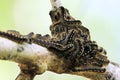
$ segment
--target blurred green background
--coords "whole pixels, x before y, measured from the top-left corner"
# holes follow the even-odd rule
[[[120,63],[120,56],[119,52],[120,48],[120,6],[120,0],[70,0],[61,0],[64,7],[68,8],[73,17],[82,21],[84,26],[88,28],[90,31],[92,40],[98,41],[97,42],[98,44],[103,47],[107,50],[107,54],[110,60],[115,62]],[[19,31],[24,34],[27,33],[32,32],[30,31],[43,34],[50,33],[49,28],[50,23],[51,25],[51,21],[49,15],[48,15],[50,10],[51,10],[50,0],[0,0],[0,30],[4,30],[13,29]],[[1,59],[0,64],[0,80],[14,80],[19,72],[19,69],[16,63],[7,61],[2,61]],[[88,80],[84,78],[83,77],[67,75],[65,74],[60,74],[60,75],[50,72],[45,72],[45,73],[41,75],[36,77],[35,80]]]

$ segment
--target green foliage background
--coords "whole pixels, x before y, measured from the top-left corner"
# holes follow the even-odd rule
[[[83,23],[83,25],[87,27],[90,31],[92,40],[98,41],[97,42],[98,44],[103,47],[107,50],[107,54],[110,60],[119,63],[120,61],[120,56],[119,52],[120,48],[120,23],[120,8],[119,10],[120,5],[120,1],[118,0],[70,0],[61,0],[63,5],[70,10],[71,15],[77,19],[80,19]],[[13,29],[19,31],[24,34],[32,31],[38,33],[44,34],[49,33],[50,35],[49,26],[51,23],[51,21],[49,15],[48,15],[51,8],[50,1],[48,0],[0,0],[0,30],[4,30]],[[0,80],[14,80],[18,73],[19,73],[19,69],[16,63],[7,61],[2,61],[1,59],[0,64]],[[84,78],[83,77],[67,75],[65,74],[61,74],[59,75],[48,71],[43,74],[39,76],[36,77],[35,80],[88,80]]]

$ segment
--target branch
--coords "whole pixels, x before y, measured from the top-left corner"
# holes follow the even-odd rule
[[[50,70],[57,71],[59,74],[60,70],[59,72],[60,69],[58,68],[62,68],[59,66],[63,64],[62,61],[63,60],[58,59],[53,53],[49,51],[45,48],[41,46],[34,44],[22,43],[24,44],[19,44],[7,39],[0,37],[0,59],[3,60],[8,60],[16,62],[20,64],[19,67],[20,65],[21,71],[20,76],[16,79],[19,80],[25,80],[23,79],[26,78],[26,76],[27,75],[31,76],[27,78],[29,79],[25,79],[26,80],[31,80],[36,74],[40,74],[45,72],[46,70]],[[22,74],[23,74],[27,74],[22,76],[22,79],[20,79]],[[56,65],[53,65],[54,64]]]
[[[106,78],[115,78],[115,80],[119,80],[120,78],[120,74],[119,76],[120,71],[120,67],[117,64],[113,63],[108,63],[110,64],[106,67],[107,71],[104,73],[99,73],[83,72],[66,72],[65,66],[67,66],[63,60],[59,58],[53,53],[49,51],[45,48],[41,46],[34,44],[22,43],[24,44],[18,44],[12,41],[5,38],[0,37],[0,59],[4,60],[8,60],[16,62],[20,64],[21,72],[17,78],[16,80],[24,80],[22,79],[29,80],[34,80],[32,79],[36,76],[35,75],[44,73],[46,70],[51,71],[57,73],[63,73],[77,75],[86,77],[90,79],[97,80],[107,80],[104,78],[108,77]],[[111,79],[106,79],[109,80]]]
[[[49,0],[51,1],[52,9],[55,10],[55,9],[60,7],[61,5],[62,7],[61,0]]]

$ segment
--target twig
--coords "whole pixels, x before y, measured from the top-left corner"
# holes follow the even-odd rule
[[[61,0],[49,0],[51,1],[52,9],[55,10],[55,9],[60,7],[61,5],[62,7]]]

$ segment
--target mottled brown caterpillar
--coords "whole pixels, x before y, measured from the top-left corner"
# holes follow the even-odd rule
[[[106,71],[104,67],[109,63],[109,61],[106,56],[106,51],[102,48],[97,45],[95,41],[91,41],[89,30],[83,26],[80,20],[76,20],[70,15],[68,10],[63,7],[61,7],[55,10],[51,11],[50,12],[51,19],[52,21],[52,26],[51,24],[50,29],[52,36],[46,39],[45,36],[43,36],[40,38],[34,38],[32,39],[33,43],[40,45],[41,45],[52,51],[59,57],[65,60],[66,64],[67,66],[68,64],[68,70],[77,71],[97,72],[101,72],[102,73]],[[80,67],[78,68],[76,70],[76,67]]]
[[[79,20],[75,20],[70,14],[68,10],[63,7],[60,7],[55,10],[51,10],[50,12],[50,16],[52,21],[52,25],[50,26],[51,36],[47,34],[48,35],[41,36],[43,35],[30,33],[27,35],[21,35],[19,32],[12,30],[5,32],[0,32],[0,36],[3,37],[7,38],[18,43],[22,43],[25,42],[30,43],[34,43],[47,48],[48,50],[53,51],[56,55],[57,56],[61,59],[61,58],[65,61],[67,66],[66,66],[68,70],[66,71],[78,72],[76,71],[85,72],[97,72],[102,73],[106,71],[105,68],[105,67],[109,62],[108,58],[107,60],[106,52],[103,48],[98,46],[96,42],[91,40],[89,30],[85,27],[83,26],[81,21]]]
[[[31,43],[30,39],[28,38],[30,37],[34,34],[32,32],[27,35],[23,35],[18,32],[18,31],[13,30],[9,30],[5,32],[1,31],[0,32],[0,36],[11,40],[15,42],[20,43],[20,44],[24,42]]]

